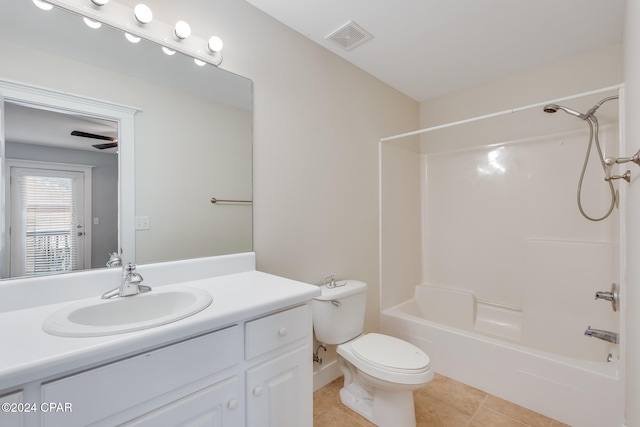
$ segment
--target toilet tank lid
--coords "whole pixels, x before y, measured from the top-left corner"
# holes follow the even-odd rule
[[[314,298],[315,300],[324,301],[338,300],[339,299],[366,291],[368,285],[364,282],[355,280],[335,280],[338,286],[330,288],[325,285],[320,286],[321,290],[321,295]]]

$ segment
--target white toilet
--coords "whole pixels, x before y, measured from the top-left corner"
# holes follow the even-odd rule
[[[344,375],[344,385],[340,392],[341,402],[380,427],[415,427],[416,423],[413,390],[420,388],[434,378],[429,357],[417,347],[405,341],[393,337],[375,333],[362,334],[363,330],[366,301],[366,283],[354,280],[340,281],[333,282],[321,286],[322,294],[312,301],[314,331],[317,340],[324,344],[337,344],[338,365]]]

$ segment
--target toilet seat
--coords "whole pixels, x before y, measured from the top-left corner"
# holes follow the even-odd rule
[[[338,345],[336,353],[362,372],[373,377],[386,382],[400,385],[425,384],[433,378],[433,372],[430,365],[429,357],[417,347],[405,341],[385,335],[372,333],[362,335],[346,343]]]
[[[380,369],[407,374],[425,372],[430,366],[430,361],[428,356],[421,350],[412,344],[394,337],[375,333],[369,333],[358,338],[351,343],[352,350],[355,355],[364,361]]]

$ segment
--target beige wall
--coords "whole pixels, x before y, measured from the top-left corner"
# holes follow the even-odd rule
[[[416,129],[418,125],[418,103],[393,89],[244,2],[233,0],[218,0],[207,3],[209,9],[193,17],[192,28],[210,28],[225,41],[225,58],[221,68],[249,77],[254,83],[254,244],[259,270],[315,284],[321,283],[324,277],[334,274],[339,278],[352,278],[366,281],[369,285],[366,328],[376,330],[378,323],[378,140],[382,137]],[[198,16],[207,16],[207,21],[198,22]]]
[[[381,193],[382,197],[381,210],[382,219],[381,282],[381,310],[388,308],[414,297],[414,286],[422,283],[421,261],[423,254],[421,230],[422,207],[421,188],[423,183],[421,177],[421,157],[418,152],[409,148],[418,146],[418,137],[404,138],[403,142],[411,141],[411,144],[383,143],[381,149]]]
[[[478,116],[580,93],[622,83],[622,45],[615,44],[519,73],[504,79],[473,87],[442,97],[421,103],[420,108],[420,127],[425,128],[436,125],[470,118]]]

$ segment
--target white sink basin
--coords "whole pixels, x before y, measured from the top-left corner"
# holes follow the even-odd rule
[[[91,337],[117,334],[155,327],[186,318],[201,311],[211,304],[212,298],[209,293],[201,289],[180,287],[169,287],[168,289],[154,288],[149,292],[132,296],[106,300],[97,298],[72,304],[61,309],[49,316],[43,324],[43,329],[48,333],[59,336],[72,337]]]

